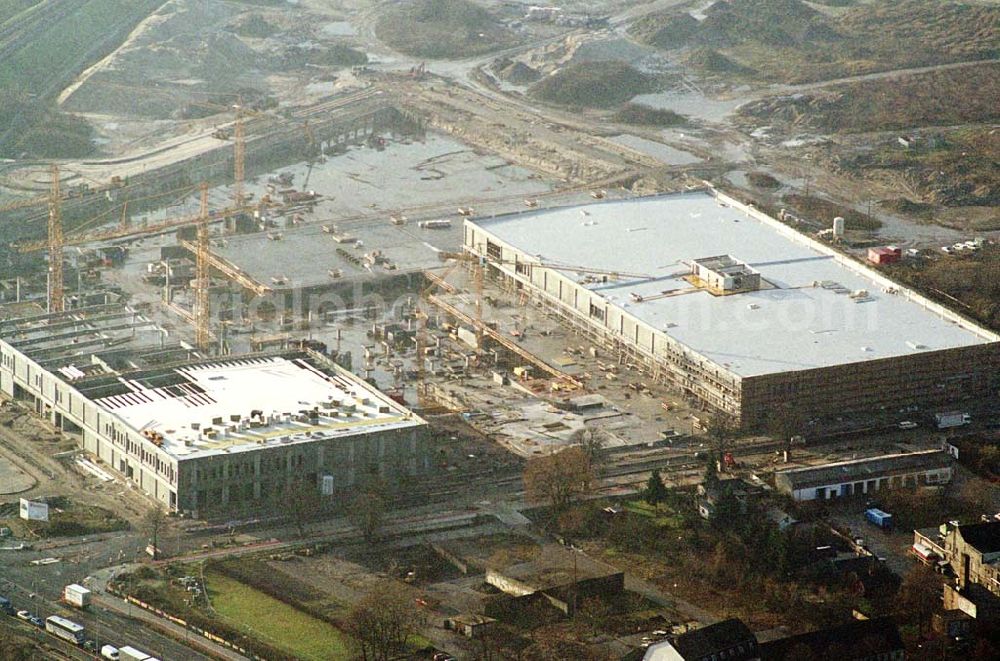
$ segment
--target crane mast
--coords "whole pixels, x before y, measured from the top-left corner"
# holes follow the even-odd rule
[[[61,211],[59,168],[57,164],[50,165],[51,183],[49,202],[48,235],[49,265],[49,288],[48,306],[49,312],[64,312],[63,239],[63,233]]]
[[[242,208],[245,203],[244,185],[245,177],[245,137],[243,117],[241,107],[237,106],[236,111],[234,131],[234,194],[236,207]]]
[[[195,281],[195,310],[196,344],[199,350],[207,351],[210,340],[210,327],[209,292],[210,283],[209,274],[208,210],[208,183],[202,183],[201,190],[199,222],[197,228],[196,276]]]

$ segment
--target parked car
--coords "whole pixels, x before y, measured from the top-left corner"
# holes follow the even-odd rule
[[[31,613],[26,610],[20,610],[16,612],[16,617],[20,619],[25,621],[29,621],[31,617]]]
[[[29,623],[39,628],[44,629],[45,627],[45,622],[38,616],[33,615],[28,619]]]

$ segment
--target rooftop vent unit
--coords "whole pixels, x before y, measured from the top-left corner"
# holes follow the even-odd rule
[[[730,293],[759,290],[761,286],[761,277],[759,273],[748,265],[727,254],[697,259],[691,263],[691,273],[706,285],[709,289],[724,293]]]

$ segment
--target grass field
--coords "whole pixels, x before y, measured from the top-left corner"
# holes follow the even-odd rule
[[[669,528],[678,528],[682,526],[684,520],[675,511],[666,505],[662,505],[658,508],[642,500],[627,501],[624,506],[625,510],[634,514],[652,519],[659,526]]]
[[[162,2],[158,0],[88,0],[54,19],[42,34],[24,43],[20,48],[0,62],[0,89],[26,91],[36,95],[51,93],[50,86],[60,80],[67,72],[79,70],[109,50],[109,42],[114,41],[116,29],[139,21]]]
[[[241,628],[254,637],[306,660],[325,661],[333,659],[345,659],[350,657],[350,643],[347,637],[331,625],[303,613],[288,605],[233,579],[214,572],[206,572],[209,595],[214,610],[229,624]]]
[[[39,3],[42,0],[0,0],[0,25],[23,11]]]

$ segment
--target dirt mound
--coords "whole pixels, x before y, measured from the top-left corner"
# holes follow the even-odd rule
[[[637,95],[653,91],[656,83],[653,78],[642,73],[625,62],[617,61],[608,62],[581,62],[572,64],[541,80],[529,89],[530,95],[543,101],[571,106],[607,108],[626,102]]]
[[[832,87],[820,93],[767,98],[747,104],[740,109],[741,116],[765,123],[784,122],[822,132],[855,132],[905,130],[917,126],[946,126],[976,123],[994,123],[1000,120],[1000,109],[995,102],[1000,96],[1000,64],[983,64],[961,68],[942,70],[896,78],[889,85],[882,79]]]
[[[692,67],[708,73],[720,73],[738,75],[746,75],[754,73],[753,69],[741,65],[716,50],[706,47],[702,47],[693,50],[684,59],[685,63]]]
[[[699,22],[686,13],[670,11],[650,15],[636,22],[630,30],[637,40],[664,50],[700,46],[718,50],[738,64],[754,69],[765,79],[791,83],[816,81],[880,71],[979,59],[992,59],[1000,55],[996,34],[1000,19],[1000,7],[957,3],[940,0],[904,0],[892,3],[845,3],[847,8],[833,16],[828,16],[801,0],[731,0],[717,2],[705,11],[705,18]]]
[[[612,120],[617,122],[636,125],[665,127],[681,125],[687,121],[685,117],[670,110],[653,108],[639,104],[628,103],[613,116]]]
[[[658,14],[637,22],[632,29],[632,33],[639,41],[660,49],[669,50],[684,46],[698,34],[700,22],[689,14],[685,13],[678,15],[668,15]]]
[[[495,63],[494,68],[495,73],[500,79],[515,85],[528,85],[538,81],[541,77],[541,73],[535,69],[521,61],[513,61],[505,58]]]
[[[690,44],[699,44],[717,47],[727,47],[750,41],[776,46],[785,46],[803,42],[808,34],[815,38],[821,34],[827,34],[829,38],[837,38],[837,34],[826,26],[822,15],[799,0],[743,0],[739,2],[718,1],[705,11],[706,18],[699,22],[689,14],[664,13],[652,15],[636,23],[632,31],[639,40],[659,48],[669,49]]]
[[[252,14],[247,16],[241,17],[233,28],[233,31],[240,36],[250,38],[266,38],[272,36],[281,30],[265,18],[258,14]]]
[[[394,49],[418,57],[447,59],[481,54],[515,45],[518,40],[515,34],[506,28],[493,14],[468,0],[412,0],[390,7],[380,16],[376,24],[376,34],[378,38]]]

